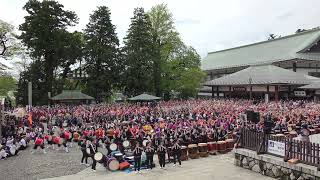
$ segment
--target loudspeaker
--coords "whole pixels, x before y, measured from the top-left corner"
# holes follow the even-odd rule
[[[247,118],[247,120],[255,123],[258,123],[260,119],[260,116],[258,112],[255,112],[251,110],[247,110],[246,112]]]

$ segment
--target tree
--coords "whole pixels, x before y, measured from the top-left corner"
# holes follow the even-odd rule
[[[1,20],[0,21],[0,58],[9,59],[16,55],[20,54],[21,49],[21,45],[17,38],[16,34],[14,32],[14,26],[8,23]],[[3,64],[0,63],[0,70],[4,70],[8,68]]]
[[[16,89],[16,85],[17,81],[13,77],[9,75],[4,75],[6,76],[0,76],[0,96],[7,96],[9,91],[14,91]]]
[[[42,68],[43,67],[45,78],[43,82],[44,86],[40,87],[41,91],[48,92],[53,92],[54,73],[60,65],[65,62],[65,47],[69,38],[70,33],[66,30],[69,26],[72,26],[76,24],[78,19],[75,13],[71,11],[64,10],[62,5],[55,1],[49,0],[44,1],[40,2],[36,0],[29,0],[24,7],[28,14],[25,18],[25,22],[19,26],[19,30],[22,32],[20,37],[22,41],[27,47],[31,51],[31,56],[37,60],[37,64]],[[47,93],[43,93],[42,96],[46,96]]]
[[[20,105],[27,105],[28,103],[28,82],[31,81],[32,83],[32,92],[33,90],[32,97],[32,102],[36,105],[40,105],[47,104],[47,97],[43,95],[46,95],[48,91],[44,88],[46,81],[45,83],[46,76],[44,66],[41,65],[42,62],[39,60],[34,60],[26,70],[20,73],[20,78],[19,76],[17,91],[15,95],[16,97],[16,103]]]
[[[134,15],[131,19],[131,23],[128,30],[127,35],[124,39],[124,43],[125,45],[123,49],[125,56],[125,76],[126,78],[125,93],[130,96],[136,95],[140,94],[144,92],[154,92],[153,83],[156,79],[152,76],[154,69],[153,63],[154,57],[154,44],[151,30],[151,24],[148,15],[145,13],[143,8],[135,8]]]
[[[201,71],[200,66],[200,57],[197,53],[194,48],[186,46],[181,43],[181,46],[171,53],[170,57],[164,68],[164,73],[162,83],[163,90],[168,93],[173,92],[179,92],[181,98],[194,97],[196,94],[197,90],[201,85],[202,80],[205,76],[204,72]],[[169,94],[165,95],[168,96]]]
[[[153,41],[155,45],[154,71],[155,87],[157,95],[164,93],[165,97],[167,97],[173,92],[180,92],[181,97],[194,96],[202,81],[204,76],[200,68],[200,57],[197,53],[194,48],[186,46],[182,41],[174,26],[173,15],[169,11],[165,4],[161,4],[152,8],[149,14],[151,20]]]
[[[111,90],[120,82],[119,76],[121,68],[121,63],[119,47],[119,41],[116,33],[115,32],[115,26],[112,24],[110,16],[110,10],[105,6],[101,6],[96,10],[94,11],[92,15],[90,15],[90,20],[86,27],[84,31],[84,35],[86,43],[84,51],[86,59],[86,71],[89,76],[87,84],[86,92],[95,97],[99,101],[106,97],[111,95]]]
[[[154,68],[154,85],[157,97],[162,94],[161,82],[161,78],[163,71],[163,67],[171,53],[173,49],[175,49],[177,45],[181,43],[179,35],[175,28],[174,24],[173,15],[169,11],[166,4],[155,5],[148,14],[150,18],[152,30],[151,29],[153,41],[156,46],[155,49]]]

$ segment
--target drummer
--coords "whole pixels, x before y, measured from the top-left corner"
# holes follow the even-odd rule
[[[140,173],[141,163],[141,157],[143,149],[140,147],[140,143],[136,143],[136,146],[134,150],[134,164],[135,172],[140,174],[141,172]]]
[[[96,172],[96,166],[97,162],[94,158],[94,154],[97,152],[95,142],[94,144],[92,138],[91,140],[87,140],[86,143],[87,143],[86,147],[89,148],[90,152],[91,153],[87,156],[91,157],[92,161],[93,161],[92,166],[93,167],[91,167],[94,172]]]
[[[153,165],[153,158],[155,150],[154,149],[152,146],[152,142],[148,142],[148,144],[145,151],[146,153],[146,158],[147,170],[151,169],[152,171]]]
[[[158,157],[159,161],[160,169],[164,169],[165,167],[165,161],[166,147],[164,146],[164,142],[162,142],[164,141],[160,142],[160,146],[158,146],[157,152],[159,159]]]
[[[87,150],[87,146],[86,141],[85,139],[82,139],[79,143],[80,148],[82,153],[81,164],[81,165],[85,165],[89,166],[88,161],[88,157],[89,155],[86,150]],[[83,162],[84,160],[85,162],[85,163]]]
[[[180,162],[179,163],[180,168],[181,166],[181,157],[180,159],[181,155],[181,146],[179,144],[179,140],[177,139],[172,147],[173,156],[173,160],[174,164],[173,167],[177,166],[176,165],[176,161]]]

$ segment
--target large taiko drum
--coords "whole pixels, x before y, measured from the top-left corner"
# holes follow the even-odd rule
[[[227,151],[231,151],[234,147],[235,141],[235,139],[228,139],[226,140],[227,146],[226,144],[227,148],[226,146],[227,150]]]
[[[207,145],[208,143],[208,148],[209,154],[214,155],[216,154],[218,149],[217,148],[217,142],[208,142]]]
[[[188,148],[185,146],[181,146],[181,155],[180,159],[183,161],[188,160]]]
[[[41,138],[37,138],[35,141],[35,145],[39,146],[43,144],[43,139]]]
[[[198,148],[197,144],[192,144],[188,145],[188,152],[189,156],[191,159],[195,159],[199,158],[199,155]]]
[[[209,153],[208,155],[208,148],[207,143],[199,143],[198,145],[199,153],[200,157],[208,157]]]
[[[115,171],[119,169],[119,162],[116,158],[109,156],[107,157],[106,158],[106,162],[105,160],[104,166],[111,171]]]
[[[227,148],[227,144],[226,141],[219,141],[217,142],[218,146],[218,152],[221,153],[226,153]]]
[[[106,159],[106,156],[100,152],[98,152],[94,154],[94,158],[97,162],[102,163],[104,163]]]

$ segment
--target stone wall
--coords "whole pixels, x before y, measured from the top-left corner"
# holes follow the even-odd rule
[[[301,164],[292,165],[288,163],[283,161],[283,158],[279,158],[274,156],[268,155],[256,155],[256,152],[245,149],[235,149],[235,165],[245,168],[267,176],[283,180],[320,180],[320,173],[318,172],[316,167],[307,165]]]

